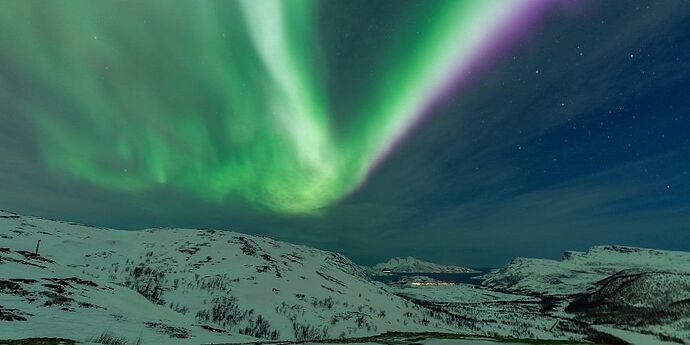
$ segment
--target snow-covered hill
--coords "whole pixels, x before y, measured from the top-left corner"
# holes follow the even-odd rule
[[[409,256],[405,258],[398,257],[392,258],[385,262],[379,263],[372,267],[374,272],[383,272],[384,270],[396,273],[474,273],[479,272],[470,268],[468,268],[459,266],[441,265],[425,261]]]
[[[484,285],[498,290],[535,295],[564,296],[585,292],[592,288],[595,283],[622,270],[631,269],[637,269],[645,271],[661,271],[683,273],[690,273],[690,253],[620,246],[606,246],[594,246],[587,252],[570,251],[565,253],[564,257],[561,261],[544,259],[524,258],[515,258],[505,267],[492,271],[485,275]]]
[[[506,266],[488,273],[482,287],[505,292],[537,296],[553,301],[552,315],[570,318],[586,322],[595,328],[626,339],[632,343],[646,343],[649,338],[679,343],[690,344],[690,253],[620,246],[596,246],[585,252],[567,252],[561,261],[538,259],[515,258]],[[647,336],[639,338],[639,333]]]
[[[306,340],[361,337],[393,332],[445,332],[496,337],[609,341],[597,329],[610,333],[646,337],[689,343],[690,254],[626,247],[600,246],[585,253],[569,252],[564,260],[515,259],[509,266],[489,273],[483,286],[392,287],[369,280],[366,270],[341,255],[267,238],[226,231],[179,229],[152,229],[140,231],[119,231],[31,217],[0,211],[0,340],[45,337],[87,341],[103,335],[125,339],[131,344],[211,344],[254,342],[270,340]],[[439,272],[438,265],[418,265],[419,260],[400,260],[415,266],[390,266]],[[40,239],[38,255],[34,251]]]
[[[611,276],[596,283],[596,291],[589,293],[584,293],[571,302],[566,310],[591,323],[606,325],[615,325],[619,328],[640,333],[653,334],[658,335],[663,339],[679,342],[690,342],[690,329],[686,326],[690,325],[690,274],[659,272],[639,272],[635,270],[625,270]]]
[[[103,229],[0,212],[0,340],[30,337],[57,337],[82,341],[107,332],[132,340],[141,337],[146,344],[205,343],[223,343],[275,339],[297,340],[365,336],[391,331],[461,331],[455,321],[397,296],[385,285],[370,281],[357,265],[341,255],[260,237],[225,231],[173,229],[153,229],[142,231],[123,231]],[[41,243],[38,255],[33,253],[39,239]]]

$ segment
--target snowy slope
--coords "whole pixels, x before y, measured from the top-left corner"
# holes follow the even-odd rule
[[[481,286],[465,284],[442,286],[396,286],[395,289],[398,294],[423,305],[455,315],[464,321],[465,325],[473,330],[472,334],[494,337],[509,337],[525,339],[558,340],[578,343],[588,339],[596,339],[598,335],[596,331],[590,328],[587,324],[556,315],[552,315],[553,301],[547,301],[537,297],[497,292]]]
[[[570,252],[564,260],[515,259],[509,266],[491,273],[483,287],[463,285],[414,289],[387,286],[368,279],[366,271],[341,255],[266,238],[225,231],[178,229],[152,229],[141,231],[118,231],[24,216],[0,211],[0,340],[34,337],[52,337],[86,341],[106,332],[127,339],[131,345],[139,338],[146,344],[210,344],[254,342],[268,340],[311,340],[370,336],[392,331],[415,332],[447,332],[486,336],[569,340],[575,341],[598,336],[589,325],[604,325],[608,333],[634,334],[644,332],[657,339],[689,343],[688,262],[689,254],[623,247],[598,246],[586,253]],[[650,315],[659,317],[652,322],[639,322]],[[37,240],[41,240],[39,253],[34,255]],[[635,270],[614,274],[632,266]],[[626,313],[610,312],[624,309]]]
[[[690,274],[658,272],[638,272],[634,270],[622,271],[596,283],[597,288],[594,292],[582,294],[568,305],[567,311],[576,315],[581,319],[596,324],[607,325],[614,324],[625,330],[657,335],[664,339],[680,342],[690,342],[690,307]]]
[[[374,271],[381,272],[384,270],[389,270],[395,273],[474,273],[478,271],[469,268],[457,266],[445,266],[425,261],[409,256],[405,258],[398,257],[392,258],[385,262],[379,263],[373,266]]]
[[[409,287],[411,286],[393,286],[394,291],[400,295],[427,302],[441,304],[467,304],[488,303],[519,302],[538,302],[539,298],[529,296],[503,293],[489,290],[480,286],[468,284],[455,284],[457,285]]]
[[[586,252],[567,252],[563,260],[559,261],[552,260],[517,258],[505,267],[488,273],[482,287],[507,292],[535,296],[554,301],[555,307],[550,311],[550,315],[575,319],[590,324],[594,329],[605,330],[615,336],[620,336],[634,343],[646,344],[648,339],[655,339],[659,342],[668,341],[690,345],[690,253],[618,246],[596,246]]]
[[[370,281],[359,267],[341,255],[270,239],[231,232],[206,230],[156,229],[141,231],[123,231],[103,229],[0,212],[0,338],[58,337],[82,341],[108,331],[133,339],[141,336],[145,343],[220,343],[253,341],[258,338],[295,340],[363,336],[392,331],[461,331],[453,322],[395,295],[385,285]],[[31,254],[41,239],[39,255]]]
[[[596,282],[625,269],[635,269],[651,271],[661,271],[683,273],[690,273],[690,253],[630,247],[606,245],[608,246],[596,246],[585,252],[570,251],[565,253],[564,258],[560,261],[544,259],[522,258],[515,258],[506,266],[486,274],[483,282],[485,286],[500,290],[538,295],[563,296],[584,292],[592,288]]]

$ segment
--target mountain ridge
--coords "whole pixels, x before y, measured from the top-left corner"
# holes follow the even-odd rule
[[[126,336],[142,334],[146,343],[180,344],[250,342],[261,340],[290,340],[295,341],[369,336],[391,331],[437,331],[456,332],[460,330],[456,322],[397,296],[385,285],[370,280],[363,270],[343,255],[261,237],[226,231],[183,229],[149,229],[138,231],[98,229],[73,223],[49,220],[0,211],[0,332],[3,338],[54,337],[84,341],[110,329]],[[39,251],[34,253],[39,239]]]
[[[384,262],[382,262],[372,266],[373,270],[380,272],[387,271],[389,270],[392,273],[476,273],[480,271],[465,267],[450,265],[442,265],[415,258],[411,256],[405,257],[394,257]]]

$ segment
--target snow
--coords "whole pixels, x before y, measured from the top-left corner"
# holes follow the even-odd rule
[[[613,335],[631,344],[642,345],[676,345],[679,343],[665,341],[661,340],[654,335],[644,334],[633,332],[612,327],[602,326],[598,325],[594,326],[597,330]]]
[[[477,271],[470,268],[446,265],[441,265],[425,261],[409,256],[405,258],[398,257],[392,258],[385,262],[379,263],[372,267],[375,272],[382,272],[385,270],[389,270],[394,273],[476,273]]]
[[[428,339],[422,342],[423,345],[451,345],[455,344],[462,345],[485,345],[498,344],[498,342],[485,340],[473,339]],[[500,342],[500,344],[505,345],[519,345],[518,343],[504,342]]]
[[[492,288],[521,293],[539,295],[567,296],[585,291],[590,288],[596,282],[624,269],[632,269],[690,273],[690,253],[630,247],[605,245],[592,247],[588,252],[578,252],[574,251],[566,252],[562,261],[544,259],[528,258],[515,258],[505,267],[490,272],[484,276],[483,284]]]
[[[588,252],[566,252],[562,261],[525,258],[515,258],[506,266],[486,274],[482,287],[514,294],[525,294],[559,301],[559,305],[549,313],[554,316],[577,319],[593,324],[609,324],[605,332],[620,338],[631,339],[630,334],[640,334],[628,341],[634,344],[651,344],[650,339],[661,342],[657,336],[678,342],[690,343],[690,305],[690,253],[631,247],[605,245],[592,247]]]
[[[480,286],[467,284],[459,284],[448,286],[426,286],[409,288],[405,287],[393,288],[397,294],[420,300],[439,303],[474,303],[495,302],[518,301],[537,301],[540,299],[530,296],[512,294],[499,292],[484,288]]]
[[[154,229],[127,231],[97,228],[0,211],[0,339],[55,337],[87,342],[106,332],[133,342],[139,338],[146,344],[244,343],[271,340],[292,341],[372,337],[372,343],[390,343],[389,339],[427,344],[487,344],[491,337],[580,341],[598,330],[637,344],[652,344],[659,336],[690,344],[689,318],[685,300],[690,296],[690,253],[612,246],[597,246],[586,252],[568,252],[562,261],[516,258],[507,266],[489,273],[483,286],[463,284],[443,286],[389,286],[370,280],[367,271],[340,254],[236,232],[189,229]],[[587,310],[600,308],[610,305],[630,303],[626,310],[673,307],[672,319],[633,325],[625,324],[638,315],[603,326]],[[458,270],[409,258],[391,262],[400,270]],[[486,337],[474,339],[449,339],[424,332]],[[392,339],[389,332],[415,334]],[[579,312],[567,308],[576,301],[581,301]],[[41,241],[38,255],[34,254],[37,241]]]
[[[504,342],[502,341],[500,342],[482,339],[441,339],[427,338],[429,339],[417,340],[412,341],[405,343],[399,343],[400,345],[404,344],[435,345],[490,345],[494,344],[509,345],[521,345],[518,343]],[[331,343],[333,342],[326,343],[308,342],[304,344],[311,345],[326,345],[324,344],[338,345],[353,344],[351,343]],[[363,345],[379,345],[383,343],[369,342],[358,343],[356,344]]]
[[[15,287],[14,291],[0,290],[0,305],[4,312],[26,320],[0,321],[0,334],[6,338],[20,338],[41,336],[83,340],[95,337],[108,330],[132,340],[140,336],[146,343],[178,343],[245,342],[265,338],[287,340],[370,336],[389,331],[414,331],[459,332],[459,328],[427,310],[394,294],[388,286],[370,280],[360,268],[342,255],[260,237],[225,231],[182,229],[150,229],[142,231],[123,231],[97,228],[0,212],[0,281]],[[41,239],[39,256],[30,255]],[[75,276],[87,283],[77,283],[64,280]],[[61,280],[63,285],[51,283],[50,279]]]

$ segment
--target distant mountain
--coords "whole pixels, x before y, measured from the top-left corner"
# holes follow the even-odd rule
[[[425,261],[409,256],[405,258],[399,257],[392,258],[385,262],[377,264],[372,267],[374,272],[385,272],[389,271],[393,273],[476,273],[477,271],[470,268],[447,265],[441,265]]]

